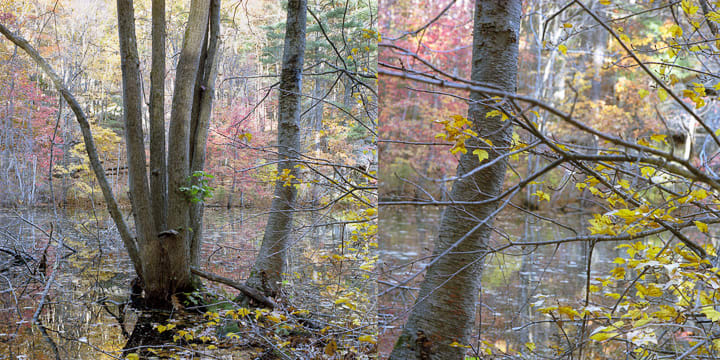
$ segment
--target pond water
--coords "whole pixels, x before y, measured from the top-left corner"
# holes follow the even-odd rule
[[[476,321],[480,326],[475,329],[476,336],[500,349],[518,351],[527,342],[534,342],[539,349],[557,343],[557,326],[547,316],[531,311],[530,304],[546,296],[546,306],[576,302],[584,297],[589,248],[584,241],[529,249],[512,248],[503,254],[496,254],[486,257],[478,306],[481,310]],[[433,242],[437,234],[441,213],[440,209],[429,207],[394,207],[381,207],[379,220],[382,266],[379,291],[381,295],[390,286],[422,269],[433,249]],[[379,308],[382,333],[379,347],[381,354],[388,354],[413,303],[422,275],[401,289],[395,289],[379,298]],[[538,241],[564,238],[575,235],[563,227],[540,221],[530,215],[516,213],[512,215],[502,214],[496,219],[495,227],[515,241]],[[611,262],[617,257],[622,255],[615,242],[597,244],[592,253],[592,276],[606,273],[613,268]],[[560,217],[560,222],[575,229],[586,229],[588,219],[580,214],[567,214]],[[506,243],[501,236],[494,236],[491,244],[498,245]]]
[[[56,217],[52,210],[0,211],[0,359],[55,359],[55,350],[40,329],[43,325],[62,359],[118,359],[139,315],[127,306],[130,283],[134,276],[131,264],[110,219],[100,214],[96,217],[94,211],[79,211],[61,212]],[[208,209],[205,216],[202,266],[211,272],[237,280],[246,278],[262,236],[265,217],[244,209],[224,210]],[[42,301],[43,309],[36,318],[37,326],[31,326],[38,306]],[[41,265],[44,252],[47,265]],[[50,234],[53,240],[48,247]]]

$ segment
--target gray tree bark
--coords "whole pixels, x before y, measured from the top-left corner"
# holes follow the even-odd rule
[[[197,112],[192,111],[196,114],[191,123],[191,158],[190,173],[203,170],[206,158],[206,145],[215,90],[214,85],[218,69],[218,55],[220,28],[220,0],[212,0],[210,6],[209,43],[204,55],[201,82],[199,88],[197,107]],[[199,260],[204,211],[204,206],[202,202],[191,204],[191,228],[193,229],[191,243],[191,261],[193,266],[198,266]]]
[[[482,261],[492,229],[492,214],[497,208],[497,202],[475,206],[447,207],[443,213],[439,235],[435,243],[434,258],[428,268],[416,302],[408,320],[391,354],[390,359],[463,359],[466,348],[449,346],[454,340],[461,344],[469,345],[476,314],[476,302],[481,285]],[[471,80],[491,84],[509,92],[516,92],[519,27],[521,15],[521,0],[476,0],[475,13]],[[469,176],[462,176],[480,165],[477,156],[472,154],[473,150],[480,148],[489,152],[489,162],[502,155],[510,143],[512,128],[510,120],[502,121],[497,117],[486,118],[485,114],[491,110],[478,102],[483,99],[482,94],[472,92],[468,116],[480,137],[491,140],[495,147],[492,151],[486,144],[475,139],[467,144],[467,154],[462,155],[456,172],[461,179],[454,183],[451,193],[452,199],[467,201],[478,201],[494,197],[501,192],[506,168],[506,161],[502,160]]]
[[[153,271],[158,258],[163,258],[162,250],[157,242],[157,233],[151,206],[150,195],[146,166],[144,139],[142,124],[142,88],[140,78],[139,60],[135,32],[133,0],[117,0],[118,24],[123,90],[123,116],[125,127],[125,134],[129,180],[129,190],[135,224],[136,237],[141,255],[143,273],[141,277],[146,291],[151,298],[163,298],[167,295],[161,292],[167,287],[166,280],[161,272]]]
[[[153,214],[156,220],[156,230],[160,232],[166,229],[167,219],[166,215],[167,205],[166,189],[167,177],[165,126],[165,106],[164,108],[166,59],[165,44],[166,35],[165,14],[165,0],[152,0],[152,53],[150,97],[150,184]]]
[[[291,175],[298,176],[298,172],[295,167],[301,150],[300,140],[301,88],[302,71],[304,60],[307,12],[307,0],[288,0],[286,28],[279,94],[278,154],[279,153],[278,175],[288,168]],[[269,216],[260,250],[247,281],[247,285],[260,290],[270,296],[276,296],[279,290],[286,264],[297,190],[293,185],[285,186],[284,180],[277,180]]]
[[[191,122],[192,106],[198,71],[203,50],[202,46],[207,32],[210,0],[192,0],[190,7],[190,12],[177,67],[170,121],[168,163],[168,215],[167,226],[175,232],[163,240],[169,263],[155,271],[165,272],[172,283],[169,287],[176,291],[191,289],[193,287],[190,269],[191,260],[190,247],[192,236],[190,217],[190,200],[179,189],[188,185],[187,180],[190,174]]]

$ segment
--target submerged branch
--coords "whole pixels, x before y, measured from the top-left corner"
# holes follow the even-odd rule
[[[261,304],[269,307],[270,308],[274,308],[278,306],[274,301],[256,289],[224,277],[203,271],[193,267],[191,270],[193,274],[214,282],[217,282],[234,288],[240,291],[245,295],[251,298]]]

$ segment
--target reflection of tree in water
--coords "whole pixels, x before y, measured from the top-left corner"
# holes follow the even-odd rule
[[[149,356],[154,355],[148,349],[153,347],[157,347],[172,343],[172,333],[168,331],[161,333],[154,327],[158,324],[167,324],[170,317],[170,313],[159,311],[143,311],[138,317],[133,329],[123,349],[123,354],[136,353],[142,356]]]
[[[507,349],[522,350],[527,342],[534,342],[539,349],[559,342],[561,334],[550,317],[537,312],[538,307],[543,307],[584,301],[586,280],[586,269],[590,246],[582,241],[557,245],[516,247],[504,253],[486,255],[481,301],[482,327],[479,338],[492,344],[505,344]],[[381,282],[396,283],[421,270],[422,259],[432,250],[431,242],[437,231],[436,227],[439,209],[427,207],[404,208],[399,206],[381,210],[382,244],[381,253],[385,268],[393,268],[392,276],[380,277]],[[514,241],[531,243],[565,238],[576,234],[568,230],[534,216],[515,213],[501,214],[495,225],[498,230],[506,232]],[[407,305],[413,303],[415,281],[386,294],[380,300],[385,313],[381,318],[402,322],[393,315],[402,314]],[[593,251],[592,277],[612,268],[611,261],[620,254],[615,243],[599,243]],[[569,227],[586,231],[587,218],[579,213],[567,213],[560,222]],[[503,237],[498,236],[493,240],[496,247],[507,243]],[[530,305],[544,298],[545,304],[538,306]],[[414,265],[399,269],[395,266],[410,263]],[[383,335],[392,338],[390,330]]]
[[[18,213],[0,212],[0,250],[0,268],[0,354],[14,358],[22,355],[39,358],[56,358],[56,352],[61,359],[93,359],[118,357],[118,351],[136,346],[163,343],[168,347],[173,338],[158,337],[159,333],[151,330],[161,314],[141,313],[129,306],[128,286],[133,278],[132,267],[113,231],[102,216],[89,222],[87,210],[64,214],[59,211],[57,219],[51,210],[34,210]],[[206,225],[206,232],[215,242],[208,241],[203,252],[207,258],[212,254],[211,261],[222,264],[223,271],[241,273],[253,254],[249,241],[258,229],[256,218],[243,222],[241,215],[232,210],[213,213],[211,209]],[[44,300],[43,308],[33,324],[33,318],[47,284],[51,282]],[[47,231],[51,222],[55,224],[52,242],[48,245]],[[46,274],[41,269],[41,258],[46,248]],[[57,242],[62,235],[64,247]],[[56,277],[50,282],[50,277],[54,272]]]

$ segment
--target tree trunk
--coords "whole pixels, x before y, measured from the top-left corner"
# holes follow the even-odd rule
[[[492,229],[493,212],[497,209],[497,202],[487,204],[446,208],[442,217],[440,231],[434,250],[434,257],[428,268],[413,310],[391,354],[390,359],[462,359],[466,348],[449,346],[453,342],[469,345],[476,314],[476,302],[480,288],[483,258]],[[510,92],[516,92],[519,26],[521,15],[521,0],[477,0],[474,21],[474,33],[471,80],[495,85],[501,89]],[[473,150],[483,147],[489,154],[488,162],[505,153],[510,143],[512,128],[510,120],[502,121],[497,117],[486,118],[485,114],[491,110],[477,102],[484,97],[479,93],[472,93],[469,115],[480,137],[491,141],[495,147],[492,151],[483,143],[475,139],[467,144],[467,154],[462,155],[456,172],[460,177],[479,166],[478,157],[472,154]],[[479,201],[498,195],[502,188],[506,166],[506,160],[501,160],[493,165],[455,182],[451,192],[452,200]]]
[[[215,90],[214,85],[217,74],[217,69],[220,26],[220,0],[212,0],[210,9],[209,38],[209,44],[202,63],[202,82],[199,87],[200,93],[195,95],[198,99],[196,117],[192,119],[191,135],[191,173],[203,170],[206,158],[206,144]],[[191,243],[191,261],[193,266],[197,266],[199,262],[204,210],[203,202],[191,203],[191,228],[193,229]]]
[[[150,110],[150,181],[153,215],[156,220],[156,227],[157,233],[166,230],[167,219],[166,215],[167,207],[166,187],[167,181],[167,176],[165,128],[165,117],[164,96],[166,58],[165,47],[166,28],[165,21],[165,0],[152,0],[152,60],[151,69]]]
[[[290,175],[299,176],[295,166],[301,150],[300,146],[301,80],[304,60],[307,8],[307,0],[290,0],[288,3],[286,29],[279,95],[278,151],[279,155],[278,174],[288,171]],[[275,296],[279,291],[286,262],[297,190],[291,183],[288,187],[284,180],[277,179],[272,204],[260,251],[253,266],[247,285],[263,291],[266,295]]]
[[[167,221],[168,229],[173,231],[172,235],[166,237],[162,240],[166,254],[166,261],[156,261],[156,268],[150,270],[163,273],[170,282],[168,289],[172,292],[189,290],[193,288],[190,270],[191,258],[190,251],[192,236],[190,217],[190,199],[179,189],[186,186],[190,174],[191,124],[192,105],[200,62],[203,51],[202,47],[207,31],[210,0],[191,0],[190,12],[177,67],[170,121],[168,163],[168,202]]]
[[[146,291],[151,298],[160,293],[167,287],[163,274],[152,270],[155,259],[163,258],[163,254],[157,243],[157,233],[152,212],[146,166],[144,139],[142,124],[142,91],[140,79],[140,67],[135,32],[133,0],[117,0],[118,24],[122,76],[123,98],[123,116],[125,127],[125,134],[129,180],[129,192],[133,211],[138,249],[142,255],[141,259],[143,271],[140,276],[142,280]],[[161,294],[158,298],[163,298],[166,294]]]

